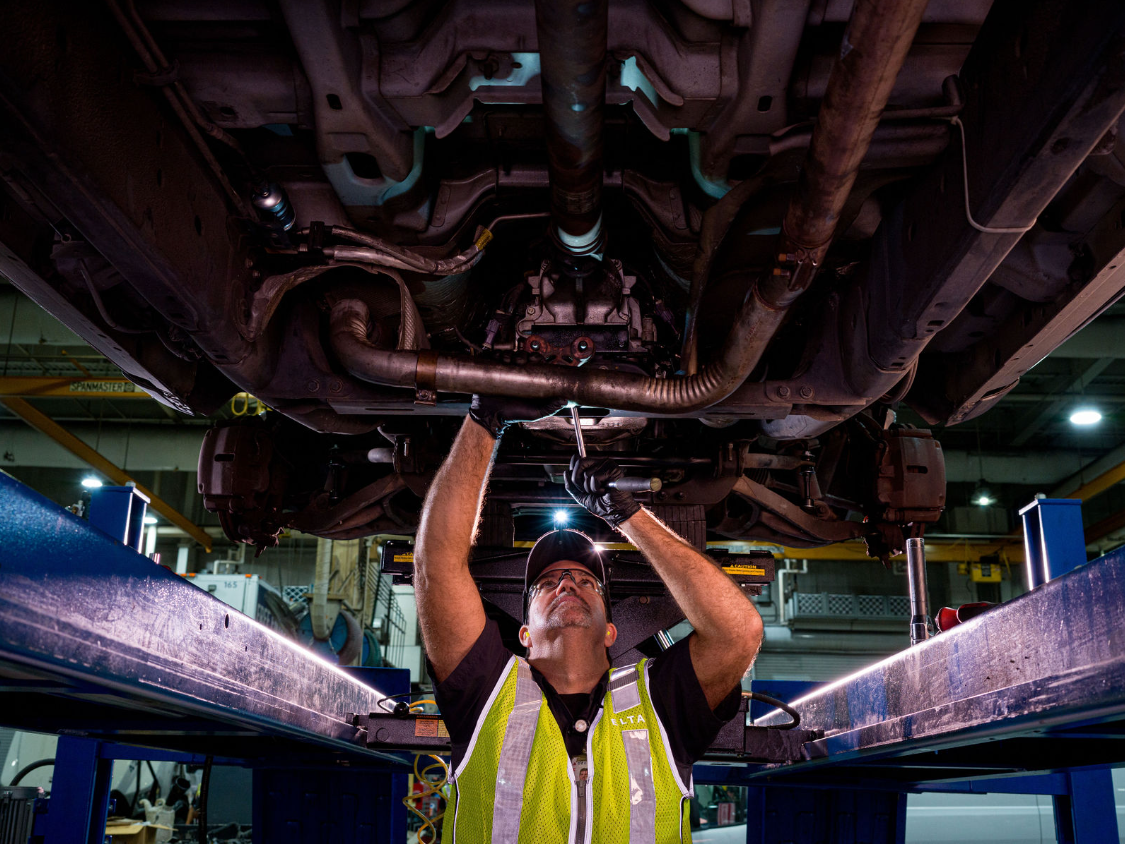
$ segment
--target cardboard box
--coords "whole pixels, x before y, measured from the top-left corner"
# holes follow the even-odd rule
[[[155,844],[158,831],[164,830],[172,831],[172,827],[120,818],[110,818],[106,825],[105,834],[112,837],[113,844]]]

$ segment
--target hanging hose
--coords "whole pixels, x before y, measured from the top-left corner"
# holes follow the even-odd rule
[[[55,758],[48,758],[35,761],[20,769],[15,775],[9,784],[9,787],[14,787],[18,785],[27,774],[42,767],[51,766],[55,764]]]
[[[444,811],[432,818],[428,817],[413,805],[414,801],[436,794],[440,793],[447,783],[449,776],[449,769],[445,762],[440,758],[432,754],[417,754],[414,759],[414,773],[416,781],[423,783],[427,790],[417,793],[413,793],[403,798],[403,803],[407,809],[421,819],[422,825],[418,832],[418,844],[436,844],[437,838],[437,829],[432,823],[444,817]],[[429,772],[435,769],[439,769],[443,772],[441,781],[435,784],[428,779]],[[423,756],[435,760],[435,764],[430,764],[419,773],[418,762]],[[422,834],[427,828],[430,832],[430,837],[423,842]]]
[[[787,730],[795,728],[799,725],[801,720],[799,714],[792,706],[769,695],[760,692],[742,691],[742,697],[751,700],[755,700],[775,707],[783,711],[792,718],[791,722],[779,726],[774,728]]]

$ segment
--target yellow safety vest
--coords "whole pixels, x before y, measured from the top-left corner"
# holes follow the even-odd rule
[[[444,816],[443,844],[682,844],[690,844],[689,799],[692,793],[691,781],[684,785],[647,689],[648,660],[612,671],[603,704],[587,732],[587,779],[576,779],[560,728],[525,660],[513,656],[483,709],[463,758],[453,774],[452,797]]]

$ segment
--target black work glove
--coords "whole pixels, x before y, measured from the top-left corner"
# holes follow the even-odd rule
[[[632,493],[610,488],[608,482],[621,480],[626,475],[619,465],[611,459],[603,457],[582,458],[576,454],[571,460],[569,469],[564,476],[564,484],[567,492],[581,505],[591,513],[602,518],[614,529],[640,510],[640,506],[634,499]]]
[[[494,438],[499,439],[506,427],[514,423],[535,421],[553,415],[568,404],[567,400],[562,398],[544,399],[528,399],[516,397],[492,396],[484,396],[474,393],[469,412],[469,417],[490,432]]]

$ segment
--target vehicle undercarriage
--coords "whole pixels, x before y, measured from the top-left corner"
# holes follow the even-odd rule
[[[1125,106],[1125,7],[1112,2],[925,0],[669,0],[365,2],[109,0],[103,4],[3,4],[10,41],[0,60],[0,271],[161,401],[185,413],[209,414],[241,390],[257,396],[272,412],[212,428],[201,450],[199,489],[231,538],[267,548],[286,527],[335,538],[414,532],[421,500],[474,393],[568,399],[578,404],[588,447],[663,483],[643,499],[694,543],[717,537],[807,547],[858,538],[884,560],[939,517],[946,500],[941,446],[929,431],[897,420],[904,409],[929,425],[955,425],[989,410],[1031,367],[1125,291],[1125,147],[1117,132]],[[542,511],[561,502],[560,474],[576,448],[570,420],[560,415],[505,434],[482,526],[489,544],[511,544],[513,514]]]

